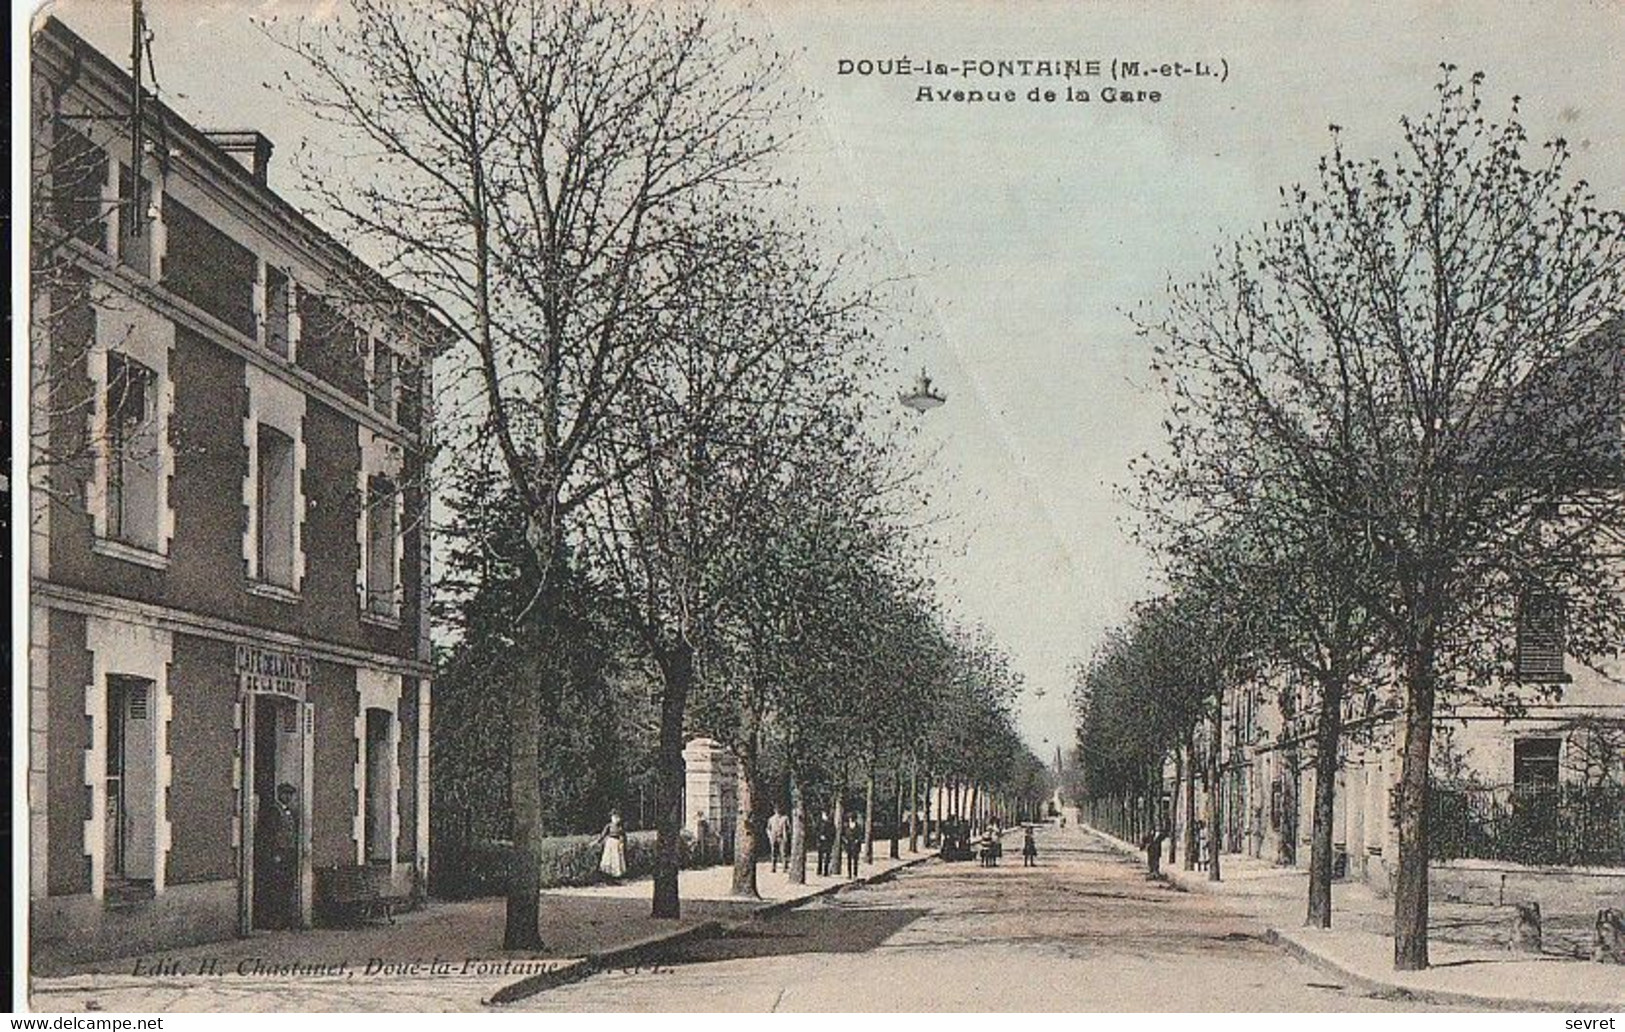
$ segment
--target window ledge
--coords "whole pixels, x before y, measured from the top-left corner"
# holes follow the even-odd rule
[[[169,562],[169,555],[114,539],[97,537],[92,540],[92,550],[98,554],[159,570],[167,569]]]
[[[402,624],[398,614],[385,614],[370,610],[363,606],[360,612],[361,622],[393,630],[399,630]]]
[[[1573,682],[1573,676],[1566,672],[1550,672],[1552,673],[1529,674],[1521,673],[1516,675],[1515,679],[1519,684],[1535,686],[1557,684],[1569,684]]]
[[[268,582],[250,580],[246,588],[250,594],[286,603],[293,604],[301,601],[301,597],[298,592],[283,586]]]

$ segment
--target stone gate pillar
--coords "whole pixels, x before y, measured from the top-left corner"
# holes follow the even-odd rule
[[[683,752],[685,768],[685,828],[695,836],[699,847],[706,850],[710,860],[731,858],[738,804],[737,769],[735,758],[725,747],[710,738],[696,738],[689,742]],[[705,821],[710,842],[698,843],[701,819]]]

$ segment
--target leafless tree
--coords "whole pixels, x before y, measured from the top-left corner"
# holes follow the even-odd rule
[[[604,466],[586,457],[616,424],[655,341],[642,331],[680,285],[669,273],[694,226],[770,185],[767,165],[789,128],[779,59],[726,20],[699,6],[650,5],[618,0],[443,0],[406,6],[385,0],[353,0],[331,23],[272,33],[305,62],[293,91],[309,110],[339,127],[351,149],[312,157],[314,186],[341,232],[357,241],[388,278],[437,308],[459,343],[438,409],[450,451],[491,440],[531,514],[529,539],[545,570],[557,567],[572,515],[602,491]],[[513,692],[511,774],[517,855],[503,938],[508,949],[539,946],[536,852],[541,830],[535,729],[541,719],[536,691]],[[533,644],[546,634],[557,595],[546,577],[526,615]],[[666,778],[659,806],[675,813],[679,785]],[[530,645],[536,681],[549,676],[543,649]]]
[[[715,654],[725,605],[751,584],[751,572],[760,559],[756,529],[778,490],[789,481],[835,464],[861,425],[870,337],[868,294],[843,290],[840,281],[795,234],[745,215],[731,215],[694,235],[661,273],[677,285],[667,304],[647,310],[640,327],[648,342],[624,389],[619,417],[587,452],[588,469],[603,488],[583,511],[589,553],[626,600],[631,621],[660,673],[660,804],[653,910],[656,917],[676,917],[679,909],[677,877],[686,707],[696,687],[713,683],[721,671],[703,667]]]
[[[1390,158],[1359,160],[1345,153],[1337,129],[1314,186],[1283,189],[1283,213],[1257,234],[1219,252],[1209,275],[1172,289],[1162,315],[1147,321],[1164,350],[1173,424],[1184,428],[1214,497],[1233,499],[1267,489],[1241,454],[1263,450],[1336,540],[1367,542],[1375,576],[1360,603],[1379,621],[1404,697],[1402,770],[1397,809],[1399,852],[1395,891],[1395,965],[1406,970],[1427,966],[1428,772],[1436,702],[1483,685],[1503,694],[1519,685],[1511,629],[1522,610],[1539,609],[1566,631],[1568,652],[1584,658],[1612,652],[1625,628],[1625,568],[1616,560],[1625,520],[1619,500],[1620,327],[1615,322],[1625,264],[1625,217],[1599,208],[1584,182],[1569,181],[1564,142],[1531,145],[1516,113],[1496,124],[1481,111],[1479,75],[1464,83],[1446,66],[1432,112],[1402,122],[1402,142]]]

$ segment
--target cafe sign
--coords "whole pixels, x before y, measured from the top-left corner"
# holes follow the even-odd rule
[[[236,648],[236,667],[242,691],[275,693],[305,698],[312,676],[313,662],[309,656],[301,653],[239,644]]]

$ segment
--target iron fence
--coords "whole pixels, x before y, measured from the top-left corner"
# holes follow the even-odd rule
[[[1429,821],[1430,855],[1437,860],[1468,859],[1503,861],[1531,865],[1625,867],[1625,785],[1550,784],[1486,786],[1437,785],[1432,788]]]

